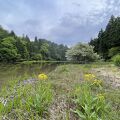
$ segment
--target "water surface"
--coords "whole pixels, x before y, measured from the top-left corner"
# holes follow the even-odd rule
[[[47,74],[53,70],[55,69],[58,64],[59,63],[40,63],[36,64],[26,64],[28,65],[24,64],[0,64],[0,89],[4,84],[5,86],[8,82],[20,77],[24,77],[27,76],[32,77],[34,74],[37,75],[40,73],[44,73]]]

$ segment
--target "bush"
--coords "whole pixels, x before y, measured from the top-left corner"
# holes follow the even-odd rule
[[[115,65],[120,67],[120,55],[117,55],[113,57],[112,60]]]
[[[109,48],[109,52],[108,56],[111,57],[112,57],[118,54],[119,52],[120,54],[120,47],[114,47],[110,49]]]

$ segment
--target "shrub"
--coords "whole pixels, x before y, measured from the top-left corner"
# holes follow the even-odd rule
[[[118,54],[119,52],[120,54],[120,47],[114,47],[110,49],[109,48],[109,52],[108,56],[111,57],[112,57]]]
[[[117,55],[112,58],[113,62],[115,65],[120,67],[120,55]]]

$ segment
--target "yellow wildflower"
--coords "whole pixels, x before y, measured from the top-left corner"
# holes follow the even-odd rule
[[[100,80],[95,79],[93,82],[94,85],[98,85],[98,86],[102,84],[102,81]]]
[[[45,74],[39,74],[38,77],[38,79],[43,80],[49,79],[47,78],[49,77]]]
[[[99,100],[104,100],[105,98],[104,94],[98,94],[97,97]]]
[[[90,81],[94,79],[95,79],[96,76],[93,74],[85,74],[84,77],[84,79]]]

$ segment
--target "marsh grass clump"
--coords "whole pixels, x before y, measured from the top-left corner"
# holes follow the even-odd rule
[[[61,73],[65,72],[69,72],[69,70],[66,65],[62,65],[59,71]]]
[[[105,96],[103,93],[99,93],[95,94],[92,90],[90,85],[87,83],[86,82],[82,83],[79,87],[77,85],[77,88],[75,90],[75,98],[73,100],[77,107],[76,108],[74,111],[74,113],[78,115],[82,120],[96,120],[100,119],[102,120],[106,119],[106,115],[108,114],[109,110],[109,106],[106,101]]]
[[[18,84],[20,85],[16,88],[11,88],[4,90],[2,94],[7,93],[6,96],[4,94],[2,98],[3,98],[3,101],[0,101],[0,117],[3,118],[7,119],[8,117],[10,120],[14,119],[23,120],[27,118],[31,120],[33,119],[33,120],[38,118],[39,119],[46,118],[44,117],[48,116],[48,109],[53,99],[53,94],[51,84],[50,85],[49,81],[38,81],[37,83],[33,84],[29,84],[23,85],[25,84]],[[5,102],[6,100],[6,104]]]
[[[98,79],[97,76],[91,73],[86,73],[88,74],[84,74],[84,80],[81,84],[76,86],[75,89],[74,94],[74,98],[73,100],[76,107],[73,111],[76,115],[77,114],[82,120],[97,120],[99,119],[104,120],[106,119],[108,114],[110,110],[110,107],[108,103],[107,102],[103,88],[103,84],[102,80]]]

